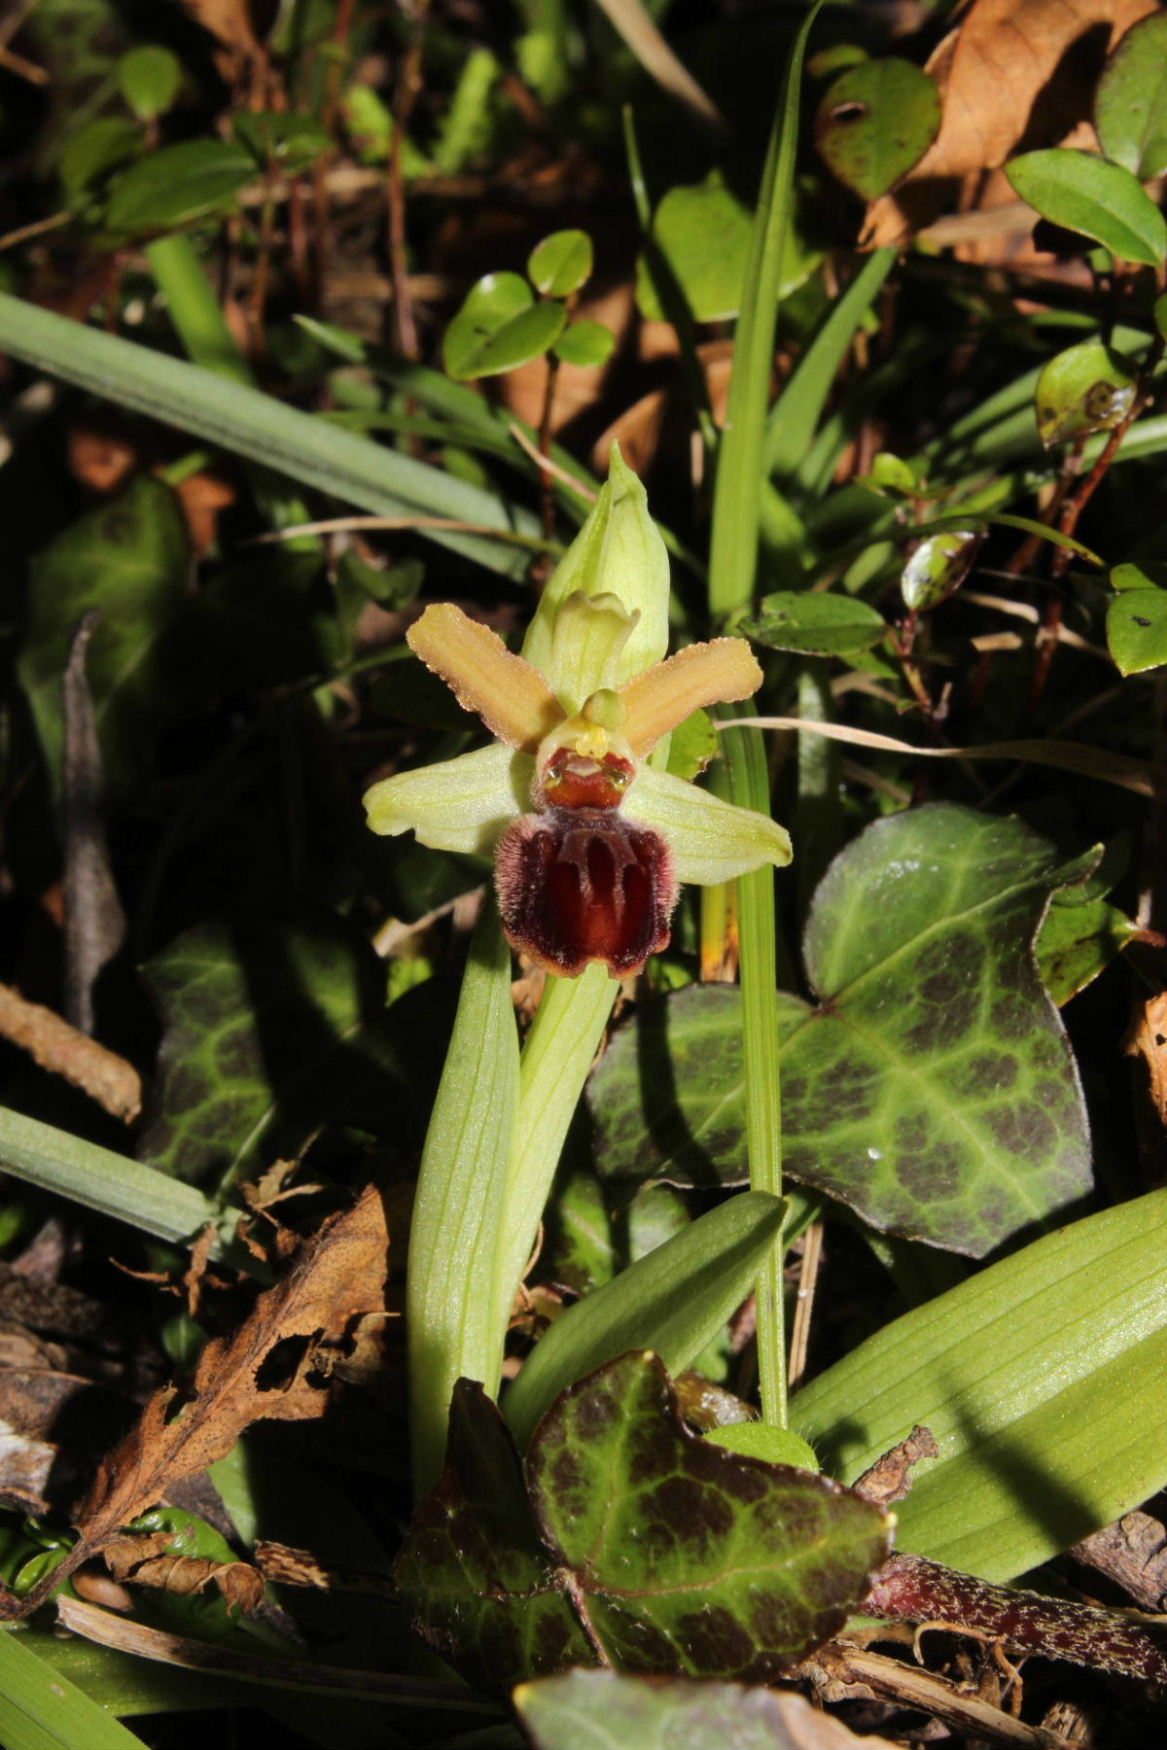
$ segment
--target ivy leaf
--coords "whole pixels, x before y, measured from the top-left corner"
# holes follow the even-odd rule
[[[418,1506],[394,1575],[418,1633],[474,1681],[492,1687],[596,1659],[594,1648],[631,1671],[768,1681],[835,1633],[864,1596],[889,1547],[889,1521],[876,1505],[824,1477],[734,1454],[687,1431],[663,1364],[649,1352],[622,1355],[560,1395],[536,1431],[526,1465],[526,1490],[510,1438],[479,1385],[462,1380],[455,1389],[447,1463],[437,1490]]]
[[[382,1013],[382,975],[366,943],[334,917],[296,924],[249,915],[234,930],[206,924],[187,931],[145,965],[142,976],[165,1021],[156,1082],[140,1144],[142,1157],[186,1182],[204,1185],[278,1153],[294,1153],[323,1121],[377,1132],[391,1094],[400,1099],[404,1090]]]
[[[610,1750],[613,1745],[633,1746],[641,1750],[780,1750],[892,1750],[891,1740],[865,1734],[860,1737],[798,1693],[723,1683],[665,1679],[648,1681],[613,1670],[575,1670],[520,1686],[512,1700],[536,1750]]]
[[[1089,1132],[1076,1070],[1056,1009],[1038,978],[1031,944],[1052,890],[1084,877],[1086,864],[1064,869],[1053,847],[1021,824],[937,803],[877,822],[835,859],[816,893],[804,940],[808,974],[818,1005],[782,999],[784,1165],[791,1176],[847,1204],[873,1226],[978,1257],[1028,1226],[1054,1218],[1090,1188]],[[747,1178],[738,997],[730,988],[697,987],[642,1006],[633,1026],[621,1029],[590,1083],[600,1169],[609,1176],[662,1177],[676,1184],[736,1184]]]

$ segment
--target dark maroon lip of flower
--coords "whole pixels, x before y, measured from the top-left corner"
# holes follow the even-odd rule
[[[502,922],[512,946],[526,953],[536,965],[562,976],[578,976],[593,959],[605,962],[614,977],[638,974],[651,954],[667,947],[678,888],[668,844],[655,829],[629,821],[612,805],[596,807],[548,807],[541,813],[521,816],[509,826],[498,847],[495,876]]]
[[[618,808],[635,774],[635,768],[631,761],[614,753],[608,753],[599,758],[583,755],[567,746],[557,749],[544,764],[537,801],[545,809],[581,811],[612,810]]]

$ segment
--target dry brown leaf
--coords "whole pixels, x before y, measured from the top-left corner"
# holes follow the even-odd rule
[[[883,196],[869,207],[862,237],[863,246],[872,248],[899,241],[935,217],[947,199],[946,181],[996,168],[1015,150],[1057,145],[1088,115],[1093,88],[1106,54],[1135,22],[1160,9],[1157,0],[976,0],[960,25],[940,43],[925,66],[940,88],[943,103],[941,128],[932,145],[895,192]]]
[[[182,0],[186,9],[202,27],[229,48],[248,55],[261,52],[259,43],[253,31],[247,0]]]
[[[200,1474],[231,1450],[242,1431],[261,1419],[304,1420],[321,1416],[334,1388],[315,1369],[315,1358],[324,1345],[340,1343],[353,1320],[383,1306],[389,1243],[381,1192],[370,1186],[352,1209],[330,1219],[302,1249],[285,1278],[259,1296],[251,1315],[233,1338],[212,1339],[202,1353],[189,1394],[184,1398],[172,1385],[154,1393],[135,1428],[107,1455],[74,1519],[81,1535],[67,1561],[23,1600],[0,1595],[0,1617],[11,1619],[34,1610],[57,1582],[111,1542],[122,1528],[159,1501],[181,1480]]]
[[[228,1607],[237,1607],[248,1615],[253,1614],[264,1599],[264,1581],[257,1569],[245,1562],[221,1562],[210,1558],[176,1555],[170,1547],[173,1540],[170,1531],[121,1538],[107,1545],[103,1552],[105,1562],[116,1581],[191,1597],[216,1586]]]
[[[91,1096],[112,1116],[132,1123],[141,1110],[141,1078],[131,1064],[70,1024],[52,1010],[27,1000],[10,986],[0,985],[0,1034],[28,1053],[43,1069],[61,1076]]]
[[[1151,1097],[1162,1122],[1167,1126],[1167,991],[1148,1000],[1137,1017],[1126,1039],[1124,1048],[1127,1055],[1143,1058],[1147,1069]]]

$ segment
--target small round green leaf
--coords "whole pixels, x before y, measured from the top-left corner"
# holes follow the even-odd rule
[[[864,602],[845,595],[826,592],[776,592],[762,599],[756,617],[743,623],[741,630],[755,641],[771,648],[817,655],[833,655],[870,648],[879,642],[887,631],[886,623],[876,611]]]
[[[1167,221],[1130,170],[1089,153],[1061,148],[1026,153],[1006,166],[1007,176],[1016,193],[1048,221],[1102,244],[1115,255],[1130,262],[1157,265],[1167,259]]]
[[[608,361],[615,347],[615,338],[611,331],[600,322],[585,318],[570,324],[561,335],[553,349],[557,357],[564,363],[587,367],[600,367]]]
[[[915,470],[909,462],[889,452],[881,451],[874,456],[868,475],[861,477],[860,484],[869,485],[880,491],[903,497],[911,497],[920,491],[921,481]]]
[[[172,106],[181,82],[182,72],[181,64],[172,51],[160,45],[141,45],[130,50],[119,59],[116,70],[118,84],[125,101],[142,122],[151,122]]]
[[[941,116],[940,95],[933,79],[914,64],[896,57],[865,61],[846,70],[834,81],[822,99],[815,120],[815,141],[819,152],[836,176],[864,199],[873,200],[891,189],[923,156],[939,131]]]
[[[1124,35],[1103,70],[1095,93],[1094,116],[1096,129],[1106,156],[1145,181],[1167,169],[1167,14],[1157,13],[1143,19]]]
[[[1107,642],[1114,661],[1125,676],[1167,664],[1167,589],[1125,589],[1111,601],[1107,615]]]
[[[549,235],[532,251],[527,266],[529,277],[538,291],[547,297],[564,298],[579,290],[590,276],[593,268],[593,249],[590,237],[582,230],[566,229]]]
[[[1035,389],[1035,409],[1039,434],[1046,447],[1092,432],[1116,427],[1130,411],[1138,388],[1135,379],[1122,360],[1099,340],[1089,340],[1067,349],[1049,361],[1040,373]]]
[[[463,381],[504,372],[543,355],[561,335],[568,316],[564,305],[554,300],[536,304],[530,286],[520,275],[508,273],[488,274],[478,281],[449,325],[443,343],[443,359],[447,373],[456,380]]]
[[[240,145],[212,139],[199,139],[163,148],[136,163],[115,182],[104,217],[109,231],[130,236],[165,231],[228,209],[241,189],[256,176],[253,157]]]
[[[294,113],[271,111],[242,111],[234,117],[232,125],[237,139],[252,153],[259,168],[277,166],[287,174],[293,174],[308,167],[332,146],[331,136],[314,118]]]
[[[955,591],[966,576],[976,552],[980,537],[973,531],[951,530],[927,538],[920,543],[905,565],[901,577],[901,595],[908,610],[925,611],[935,607]]]
[[[675,187],[663,197],[653,221],[653,238],[683,291],[696,321],[712,321],[735,317],[740,309],[742,284],[753,228],[753,215],[726,186],[721,173],[714,170],[701,184]],[[800,238],[796,222],[786,230],[781,269],[780,296],[786,297],[806,280],[822,257]],[[648,320],[659,320],[664,314],[646,256],[640,257],[637,270],[636,296],[639,309]]]

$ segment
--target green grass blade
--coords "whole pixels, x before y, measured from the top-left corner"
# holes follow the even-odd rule
[[[767,425],[764,466],[768,475],[784,480],[794,475],[819,422],[828,395],[857,328],[885,282],[898,256],[895,248],[877,250],[865,262],[836,303],[798,363],[770,413]]]
[[[0,1108],[0,1170],[172,1243],[189,1239],[217,1217],[215,1208],[199,1190],[146,1165],[8,1109]]]
[[[0,1630],[0,1742],[6,1750],[141,1750],[142,1742],[24,1643],[18,1630]]]
[[[537,1423],[559,1392],[603,1364],[632,1349],[654,1349],[672,1374],[690,1365],[748,1295],[765,1255],[774,1252],[784,1216],[784,1203],[761,1193],[745,1193],[710,1211],[562,1315],[540,1341],[504,1400],[504,1415],[521,1449],[525,1447]]]
[[[808,34],[824,0],[814,0],[798,33],[786,67],[764,173],[743,288],[741,314],[735,333],[734,366],[717,464],[709,580],[709,606],[712,619],[719,621],[750,601],[754,587],[764,460],[766,413],[775,337],[782,255],[789,222],[798,126],[798,95]]]
[[[1167,1483],[1167,1400],[1161,1386],[1167,1364],[1167,1282],[1162,1263],[1167,1236],[1167,1191],[1157,1191],[1058,1230],[895,1321],[796,1395],[791,1418],[840,1477],[852,1480],[919,1423],[931,1428],[942,1456],[919,1466],[911,1495],[897,1507],[899,1547],[992,1580],[1012,1580],[1143,1501]]]
[[[190,433],[374,514],[397,517],[442,517],[499,530],[499,540],[476,533],[422,528],[420,532],[504,575],[523,575],[528,563],[527,549],[512,547],[505,538],[509,532],[538,536],[536,520],[522,512],[512,516],[499,498],[396,451],[335,428],[246,385],[69,320],[5,294],[0,294],[0,350],[83,388]]]

